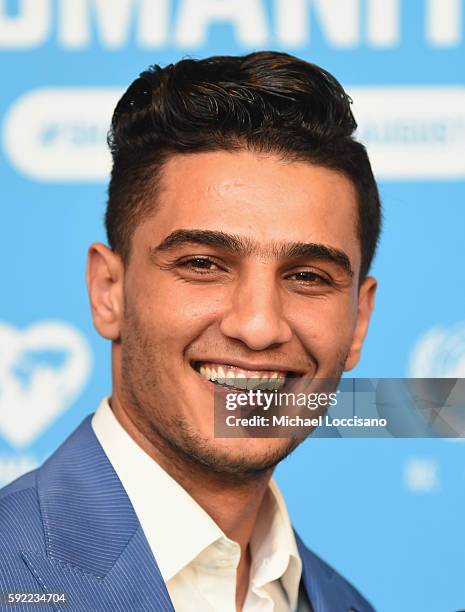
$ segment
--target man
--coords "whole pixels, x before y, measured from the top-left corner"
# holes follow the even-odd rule
[[[110,137],[113,160],[106,224],[110,247],[97,243],[90,246],[87,278],[94,323],[99,333],[112,341],[113,391],[41,468],[19,479],[0,493],[0,592],[65,593],[67,610],[216,611],[372,611],[363,597],[330,567],[308,550],[291,528],[285,504],[271,476],[274,468],[299,442],[295,437],[219,438],[214,435],[213,396],[223,385],[260,389],[292,379],[337,379],[358,362],[373,306],[376,282],[368,273],[379,235],[381,205],[365,149],[351,137],[356,127],[349,99],[338,82],[325,70],[282,53],[263,52],[240,57],[216,57],[149,69],[129,87],[115,109]],[[32,609],[62,609],[43,602]]]

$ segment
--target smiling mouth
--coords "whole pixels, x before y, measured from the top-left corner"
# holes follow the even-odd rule
[[[271,370],[251,370],[232,365],[209,362],[203,362],[197,361],[191,363],[191,367],[196,371],[206,380],[216,385],[228,387],[239,390],[263,390],[274,391],[282,388],[290,378],[298,376],[296,372],[291,371]]]

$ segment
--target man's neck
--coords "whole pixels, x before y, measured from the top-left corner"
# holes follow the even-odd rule
[[[188,492],[191,497],[200,505],[230,539],[238,543],[241,548],[241,557],[237,571],[236,603],[237,609],[241,610],[247,593],[251,561],[249,545],[258,514],[272,474],[272,470],[240,480],[228,478],[213,472],[204,466],[185,459],[178,453],[162,438],[158,437],[156,441],[148,439],[135,424],[119,402],[117,397],[113,396],[111,406],[113,413],[123,427],[139,446]]]

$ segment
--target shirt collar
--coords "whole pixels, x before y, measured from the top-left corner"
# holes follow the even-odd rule
[[[97,438],[126,490],[158,565],[165,583],[188,564],[207,546],[223,535],[222,531],[196,501],[132,439],[113,414],[106,397],[99,406],[92,420],[92,426]]]
[[[252,564],[251,575],[253,588],[261,588],[272,581],[280,579],[289,601],[291,610],[297,607],[299,587],[302,571],[302,564],[284,499],[275,481],[271,480],[260,509],[259,516],[250,542],[252,558]]]
[[[132,504],[163,577],[166,583],[215,541],[228,539],[221,529],[193,498],[134,441],[115,417],[109,404],[109,398],[103,398],[92,420],[92,426],[96,436],[120,480]],[[260,588],[273,580],[280,579],[293,610],[296,606],[302,570],[302,565],[284,500],[275,482],[271,481],[258,515],[258,519],[251,540],[251,552],[252,558],[251,579],[252,587]]]

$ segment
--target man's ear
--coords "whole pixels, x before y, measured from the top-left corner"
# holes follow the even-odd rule
[[[358,297],[358,305],[357,318],[350,350],[344,366],[344,372],[353,369],[357,364],[360,358],[361,351],[365,337],[367,332],[370,319],[374,306],[375,295],[377,286],[377,280],[373,277],[366,277],[360,287]]]
[[[102,243],[94,243],[89,247],[88,254],[86,276],[88,290],[94,325],[101,336],[116,342],[120,337],[123,312],[123,291],[124,267],[121,257]]]

